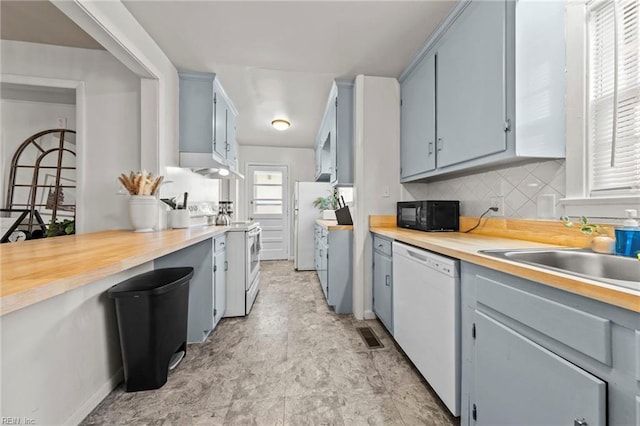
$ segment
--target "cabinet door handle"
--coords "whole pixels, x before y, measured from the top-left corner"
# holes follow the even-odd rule
[[[385,277],[385,284],[386,286],[390,286],[390,275],[387,274]]]
[[[442,151],[443,147],[443,140],[442,138],[438,138],[437,141],[437,149],[438,151]]]
[[[428,142],[428,154],[431,155],[433,154],[433,142]]]
[[[383,244],[378,244],[378,246],[376,247],[383,248]]]

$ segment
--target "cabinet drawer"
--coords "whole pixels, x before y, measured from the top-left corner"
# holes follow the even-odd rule
[[[392,245],[391,241],[385,238],[379,237],[381,236],[374,235],[373,240],[374,250],[389,256],[393,255],[392,254]]]
[[[214,251],[217,253],[226,249],[226,236],[224,235],[219,237],[215,238],[214,247]]]
[[[476,279],[477,303],[493,309],[541,333],[558,341],[607,365],[611,365],[611,321],[526,292],[484,277],[477,274]]]

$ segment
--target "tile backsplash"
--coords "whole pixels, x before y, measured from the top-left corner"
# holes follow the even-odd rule
[[[490,207],[490,197],[499,196],[504,197],[505,212],[493,215],[514,218],[521,218],[558,219],[563,213],[563,207],[558,203],[565,195],[565,160],[546,160],[541,161],[494,169],[469,175],[433,182],[426,184],[426,192],[428,199],[448,199],[461,200],[461,216],[478,216]]]

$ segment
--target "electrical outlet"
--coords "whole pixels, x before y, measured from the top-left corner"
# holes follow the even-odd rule
[[[504,196],[494,196],[490,198],[490,207],[494,207],[498,209],[498,211],[496,212],[492,212],[492,216],[504,216]]]

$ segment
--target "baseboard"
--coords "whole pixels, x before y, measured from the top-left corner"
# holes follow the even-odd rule
[[[112,377],[94,393],[64,424],[71,424],[76,425],[80,424],[85,417],[92,412],[93,409],[99,405],[101,401],[123,381],[123,369],[121,366]]]
[[[365,320],[373,320],[377,318],[374,312],[373,311],[365,310],[363,315]]]

